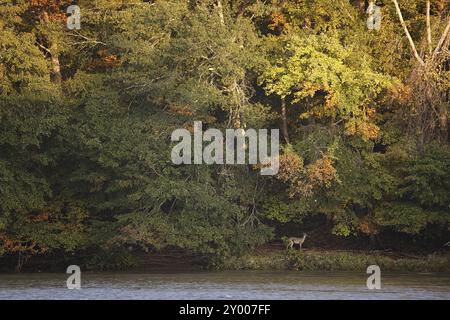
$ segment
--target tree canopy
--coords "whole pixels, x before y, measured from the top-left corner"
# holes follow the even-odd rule
[[[450,150],[448,124],[450,88],[449,1],[374,1],[383,11],[381,30],[368,30],[365,1],[307,0],[280,1],[240,0],[153,0],[81,0],[76,3],[81,9],[81,30],[66,28],[66,8],[73,2],[62,0],[0,0],[0,256],[19,255],[19,268],[31,255],[95,252],[113,256],[123,254],[129,248],[149,251],[172,247],[220,258],[236,255],[284,235],[277,230],[287,225],[298,226],[323,216],[332,235],[361,239],[390,233],[397,237],[447,239],[450,225]],[[275,176],[261,177],[258,169],[247,165],[174,165],[170,159],[172,131],[181,127],[192,131],[193,121],[202,121],[207,128],[281,128],[285,138],[280,157],[280,172]]]

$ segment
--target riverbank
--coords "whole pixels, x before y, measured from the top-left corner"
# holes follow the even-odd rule
[[[293,249],[289,250],[277,248],[264,247],[238,257],[213,258],[175,250],[156,252],[130,254],[114,260],[98,257],[94,259],[89,256],[53,257],[37,256],[30,259],[21,271],[26,272],[64,272],[68,265],[75,264],[87,271],[120,271],[155,272],[189,272],[215,270],[247,270],[280,271],[292,270],[305,271],[365,271],[368,265],[378,265],[383,271],[402,272],[450,272],[450,252],[446,251],[429,255],[414,255],[395,251],[339,250],[308,249],[301,251]],[[15,260],[13,256],[8,259],[0,258],[0,272],[7,273],[14,272]]]
[[[372,251],[314,251],[316,250],[302,251],[290,250],[288,251],[267,251],[244,255],[240,257],[230,258],[215,266],[217,269],[226,270],[288,270],[311,271],[365,271],[369,265],[378,265],[383,271],[402,272],[450,272],[450,253],[424,256],[406,256],[400,253]]]

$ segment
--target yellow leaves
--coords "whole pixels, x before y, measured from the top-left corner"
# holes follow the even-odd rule
[[[305,104],[299,119],[315,118],[347,124],[345,129],[348,135],[360,135],[365,140],[377,139],[379,135],[379,128],[373,123],[376,115],[374,108],[369,107],[377,104],[383,96],[384,91],[392,86],[394,79],[378,72],[371,68],[370,58],[365,54],[360,52],[354,47],[345,46],[338,36],[322,34],[297,37],[293,36],[285,46],[285,58],[277,61],[262,76],[264,88],[268,94],[276,94],[283,98],[287,98],[291,105]],[[280,71],[281,66],[284,70]]]
[[[379,136],[380,132],[380,128],[376,125],[368,121],[357,119],[350,119],[345,125],[345,133],[348,135],[357,135],[361,137],[365,141],[372,140],[376,140]]]
[[[374,108],[368,108],[366,111],[366,116],[370,119],[374,119],[376,117],[377,113],[376,109]]]
[[[208,115],[201,119],[202,121],[203,122],[207,124],[213,124],[217,122],[217,118],[213,116]]]
[[[345,127],[345,133],[348,135],[356,135],[361,137],[364,141],[375,140],[379,138],[380,134],[380,128],[373,122],[377,116],[377,112],[375,108],[369,108],[364,109],[362,116],[357,118],[352,118],[346,122]]]
[[[392,100],[400,104],[404,104],[408,103],[411,99],[412,93],[412,88],[409,86],[401,83],[397,83],[397,84],[392,86],[392,87],[389,91],[389,95],[391,99]]]
[[[376,125],[372,123],[366,122],[364,122],[364,125],[360,127],[360,133],[363,138],[363,139],[370,140],[377,140],[380,134],[380,128]]]
[[[337,95],[336,95],[331,92],[331,93],[328,94],[325,101],[325,109],[327,109],[333,111],[338,105],[339,100]]]
[[[316,93],[320,91],[320,90],[324,90],[324,88],[322,84],[320,84],[314,83],[310,81],[305,81],[303,84],[303,88],[302,92],[298,92],[296,95],[297,97],[296,101],[306,97],[314,97]]]

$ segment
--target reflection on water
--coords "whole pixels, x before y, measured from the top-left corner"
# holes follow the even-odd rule
[[[209,272],[162,274],[100,273],[82,273],[82,290],[69,290],[66,286],[66,280],[69,275],[63,274],[0,274],[0,299],[276,299],[422,299],[450,299],[450,274],[419,274],[415,273],[403,274],[382,274],[382,290],[368,290],[366,286],[367,275],[363,273],[308,273],[296,271],[259,272],[253,271],[234,271],[230,272]]]

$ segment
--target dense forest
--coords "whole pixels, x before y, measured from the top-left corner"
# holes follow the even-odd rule
[[[450,74],[450,2],[446,0],[394,0],[374,1],[382,10],[381,28],[368,28],[367,1],[329,0],[79,0],[0,0],[0,259],[14,259],[18,270],[34,257],[57,256],[88,257],[91,264],[122,266],[134,252],[157,252],[171,248],[216,259],[238,256],[270,242],[308,232],[312,244],[320,236],[329,242],[347,238],[364,248],[391,248],[393,243],[434,250],[450,240],[450,149],[449,136]],[[276,176],[264,176],[252,165],[174,165],[171,160],[171,133],[178,128],[192,129],[194,121],[202,121],[204,128],[272,128],[280,130],[280,170]],[[68,29],[66,8],[74,3],[81,8],[81,29]]]

